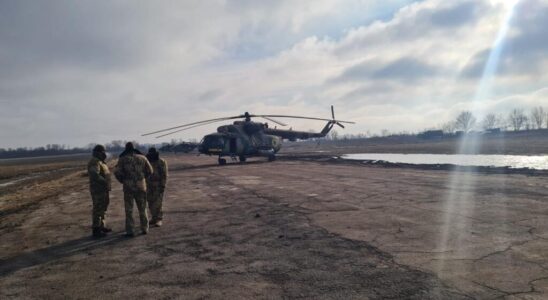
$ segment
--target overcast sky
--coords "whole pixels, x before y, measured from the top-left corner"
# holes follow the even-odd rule
[[[484,112],[505,113],[516,107],[527,109],[540,105],[548,107],[548,0],[521,0],[514,7],[511,0],[415,1],[398,0],[382,1],[365,0],[257,1],[248,0],[174,1],[0,1],[0,147],[36,146],[54,143],[77,146],[120,139],[154,142],[170,141],[170,137],[160,140],[139,137],[141,133],[189,122],[250,112],[260,114],[298,114],[321,117],[330,117],[329,105],[334,104],[337,117],[358,122],[340,133],[417,131],[441,124],[455,117],[460,110],[473,109],[480,118]],[[216,124],[172,136],[181,139],[197,138],[216,129]],[[324,124],[312,121],[287,121],[294,129],[320,130]],[[497,44],[497,39],[505,23],[509,30]],[[486,68],[487,61],[496,61],[495,67]],[[494,73],[492,80],[485,80],[486,73]]]

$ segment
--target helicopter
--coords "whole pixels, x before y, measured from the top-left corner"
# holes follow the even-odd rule
[[[256,156],[267,157],[269,162],[276,160],[276,154],[281,148],[283,139],[291,141],[325,137],[335,125],[339,126],[344,129],[346,127],[341,123],[350,124],[356,124],[350,121],[335,120],[334,107],[331,106],[331,119],[301,116],[285,115],[257,115],[246,112],[242,115],[210,119],[181,125],[143,134],[145,136],[159,134],[156,138],[159,138],[193,128],[227,120],[242,119],[232,122],[234,124],[218,126],[217,132],[206,135],[202,140],[198,146],[198,151],[202,154],[213,156],[218,156],[218,163],[224,166],[227,162],[224,157],[231,157],[234,161],[237,157],[240,162],[245,162],[247,158]],[[303,119],[328,121],[320,132],[310,132],[273,128],[269,128],[268,123],[253,122],[250,118],[262,118],[282,126],[288,125],[272,118],[284,118]]]
[[[198,143],[184,142],[178,144],[172,143],[174,144],[166,144],[162,146],[159,150],[164,152],[168,152],[179,153],[177,152],[184,153],[188,153],[194,150],[198,145]]]

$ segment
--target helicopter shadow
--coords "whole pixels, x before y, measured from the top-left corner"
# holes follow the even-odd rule
[[[73,240],[67,241],[63,243],[44,248],[39,249],[32,251],[23,253],[4,259],[0,259],[0,278],[7,276],[22,269],[44,264],[57,260],[111,245],[112,245],[129,240],[121,234],[114,234],[101,239],[94,239],[88,236]]]

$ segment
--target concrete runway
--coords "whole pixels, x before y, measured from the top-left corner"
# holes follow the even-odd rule
[[[189,299],[269,299],[292,298],[334,299],[547,299],[548,293],[548,178],[540,176],[471,174],[457,184],[451,172],[334,164],[310,161],[281,160],[271,163],[258,159],[245,164],[216,165],[216,158],[183,155],[167,157],[171,173],[164,203],[165,225],[135,238],[123,238],[124,215],[121,186],[115,183],[109,210],[109,223],[115,232],[105,239],[94,240],[89,237],[91,202],[85,176],[74,177],[77,187],[0,218],[0,299],[25,298],[56,299],[118,298]]]

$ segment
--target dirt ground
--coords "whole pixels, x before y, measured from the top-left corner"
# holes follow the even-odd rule
[[[216,158],[180,155],[167,157],[170,168],[170,178],[164,202],[165,225],[131,239],[123,236],[124,217],[121,185],[114,184],[108,218],[114,232],[107,238],[96,240],[90,238],[91,204],[86,178],[79,172],[55,179],[58,185],[70,184],[68,189],[60,190],[30,205],[0,215],[0,299],[25,298],[51,299],[126,298],[134,297],[158,299],[268,299],[291,298],[336,299],[547,299],[548,293],[548,178],[544,176],[451,173],[447,171],[406,169],[281,159],[270,164],[258,158],[245,164],[216,165]]]

